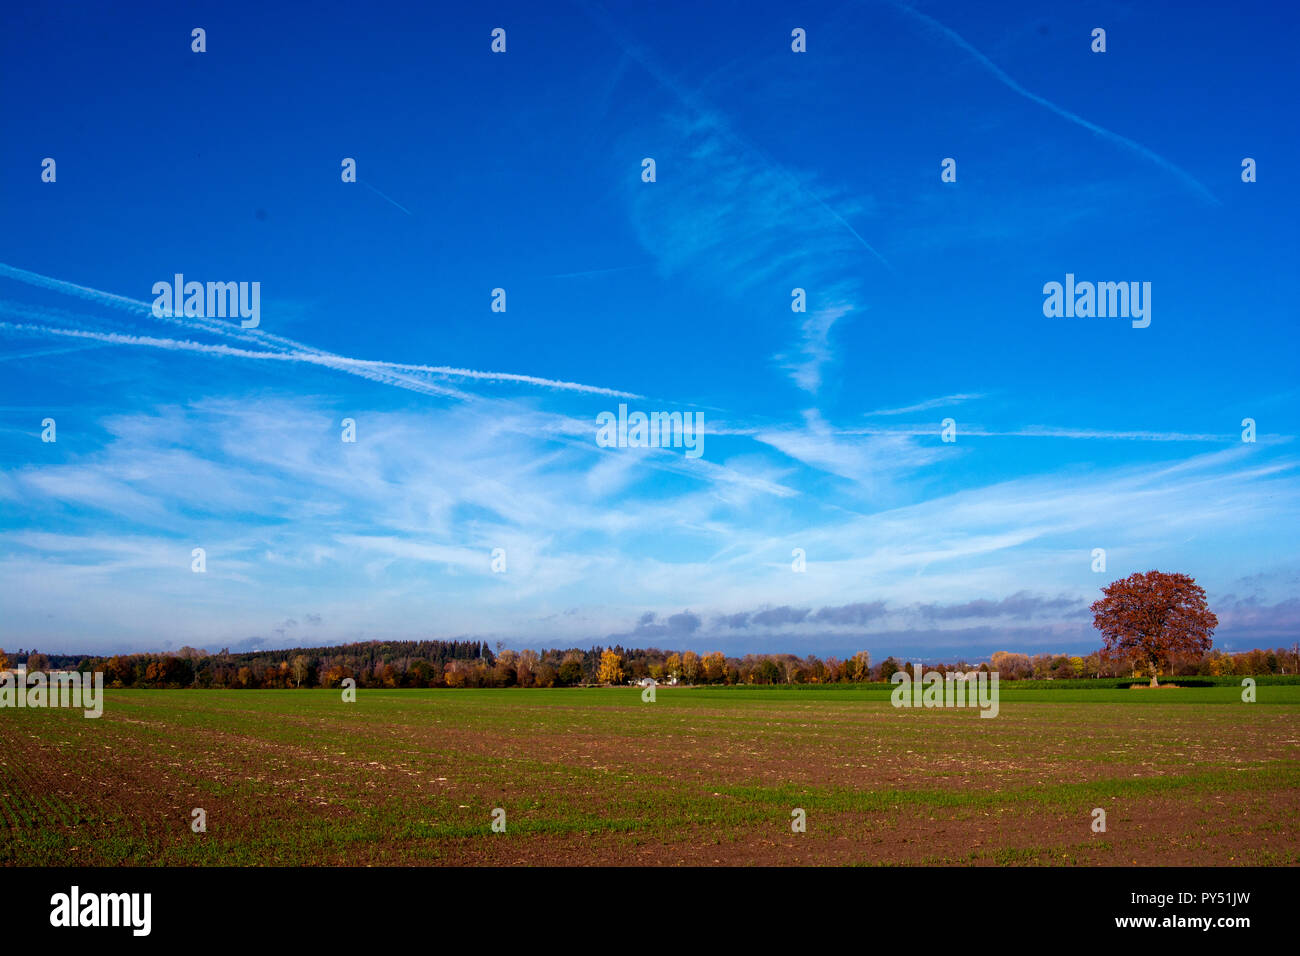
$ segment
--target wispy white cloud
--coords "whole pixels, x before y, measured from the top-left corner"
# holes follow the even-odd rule
[[[848,233],[837,227],[823,207],[788,185],[791,173],[776,169],[729,141],[723,121],[710,114],[692,118],[668,117],[654,135],[669,144],[663,152],[661,182],[631,192],[633,225],[642,244],[668,274],[682,273],[739,297],[760,290],[780,289],[785,297],[796,287],[806,289],[806,313],[793,313],[799,333],[795,346],[775,356],[800,388],[815,393],[822,384],[824,369],[834,358],[831,329],[847,315],[863,309],[862,252]]]
[[[829,333],[838,320],[863,305],[859,275],[864,252],[876,264],[892,271],[889,261],[848,221],[861,207],[819,185],[811,174],[786,167],[737,130],[720,109],[676,78],[651,51],[634,39],[598,6],[586,4],[589,15],[619,41],[625,52],[676,98],[682,111],[670,110],[654,136],[668,146],[662,178],[673,185],[633,193],[634,224],[644,245],[668,272],[706,268],[737,292],[776,281],[817,289],[806,317],[799,322],[799,341],[790,354],[775,355],[801,389],[814,393],[821,387],[824,367],[834,359]]]
[[[900,433],[884,433],[868,438],[833,429],[815,409],[804,412],[804,428],[774,428],[756,431],[755,439],[802,463],[854,481],[864,488],[872,489],[885,478],[912,471],[936,459],[943,452],[935,447],[927,448],[912,440],[912,436]]]
[[[672,457],[598,448],[580,435],[590,424],[498,403],[453,405],[428,412],[368,412],[356,445],[339,442],[336,411],[304,399],[289,401],[261,396],[110,416],[101,422],[109,443],[63,464],[27,465],[0,471],[0,510],[12,513],[20,502],[26,523],[0,531],[0,582],[14,627],[38,626],[53,636],[97,633],[220,645],[262,634],[307,608],[327,619],[313,641],[484,632],[486,622],[503,637],[584,641],[648,610],[667,615],[688,607],[708,616],[771,607],[842,607],[855,602],[888,601],[892,608],[1000,599],[1027,589],[1079,599],[1100,583],[1089,571],[1092,547],[1107,548],[1112,576],[1171,560],[1184,563],[1188,538],[1250,542],[1250,553],[1271,554],[1300,515],[1296,463],[1260,446],[1236,446],[1163,465],[1063,471],[854,512],[800,496],[768,493],[762,482],[789,486],[788,456],[869,490],[900,476],[928,474],[942,449],[914,447],[910,439],[854,441],[835,434],[814,411],[801,428],[761,434],[752,452],[705,471],[672,471],[672,491],[642,485],[647,462]],[[1272,566],[1241,566],[1241,549],[1204,550],[1191,572],[1210,587]],[[208,549],[208,575],[190,574],[190,548]],[[492,574],[489,555],[496,546],[506,549],[508,573]],[[834,621],[821,629],[783,631],[790,640],[816,641]],[[808,556],[806,573],[791,573],[791,551],[798,546]],[[880,627],[929,627],[898,614]],[[47,623],[48,608],[58,608],[58,626]],[[123,606],[122,592],[144,596]]]

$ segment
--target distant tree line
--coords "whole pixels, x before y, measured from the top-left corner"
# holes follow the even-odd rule
[[[620,684],[651,678],[658,682],[737,685],[847,683],[888,681],[894,672],[912,666],[891,656],[874,665],[865,650],[846,658],[769,654],[729,657],[719,652],[670,651],[622,647],[515,651],[498,644],[495,652],[483,641],[377,641],[336,646],[230,653],[184,647],[174,653],[147,653],[104,657],[50,654],[20,649],[9,656],[0,648],[0,670],[22,665],[31,671],[63,669],[104,672],[106,686],[170,688],[270,688],[337,687],[348,677],[367,688],[490,687],[559,687],[592,684]],[[1049,654],[1030,655],[999,651],[986,662],[923,663],[922,671],[997,671],[1003,680],[1127,677],[1136,673],[1133,660],[1100,652],[1084,656]],[[1172,654],[1167,671],[1171,676],[1211,676],[1295,674],[1300,670],[1300,646],[1226,654],[1217,648],[1203,654]]]

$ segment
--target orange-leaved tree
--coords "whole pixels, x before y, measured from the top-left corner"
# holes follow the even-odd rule
[[[1158,686],[1159,669],[1173,653],[1203,654],[1211,648],[1213,631],[1218,625],[1218,618],[1209,610],[1205,591],[1187,574],[1153,571],[1138,573],[1112,583],[1103,590],[1104,597],[1093,604],[1094,626],[1103,634],[1106,654],[1117,652],[1150,666],[1152,687]]]

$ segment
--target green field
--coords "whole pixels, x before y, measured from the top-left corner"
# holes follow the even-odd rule
[[[12,865],[97,864],[1121,864],[1295,865],[1300,852],[1300,686],[1260,686],[1256,703],[1242,703],[1239,686],[1158,690],[1019,689],[1002,684],[999,716],[982,720],[975,709],[894,709],[886,686],[830,691],[660,688],[653,704],[631,689],[364,690],[348,704],[337,691],[109,691],[101,720],[65,710],[0,710],[0,863]],[[191,832],[192,809],[207,813],[207,833]],[[795,807],[806,811],[806,833],[790,830]],[[493,808],[505,809],[505,833],[491,831]],[[1106,812],[1106,832],[1093,832],[1093,809]]]

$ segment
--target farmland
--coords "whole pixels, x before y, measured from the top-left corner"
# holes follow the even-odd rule
[[[1241,703],[1240,688],[1019,690],[1003,685],[999,716],[982,720],[975,709],[893,709],[884,686],[836,690],[660,689],[653,704],[632,689],[362,690],[351,704],[336,691],[109,690],[102,718],[90,721],[74,710],[0,710],[0,865],[349,865],[676,864],[1289,865],[1300,863],[1300,686],[1260,686],[1256,703]],[[806,811],[806,833],[791,832],[793,809]],[[506,832],[492,832],[493,808],[505,809]],[[195,808],[206,811],[207,831],[191,832]],[[1093,832],[1093,808],[1106,811],[1106,832]]]

